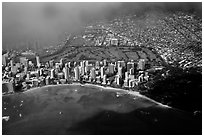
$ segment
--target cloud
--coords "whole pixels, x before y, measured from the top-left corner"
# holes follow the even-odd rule
[[[27,45],[31,45],[32,46],[36,44],[36,42],[41,46],[57,45],[65,36],[65,32],[70,33],[80,30],[83,25],[90,22],[102,19],[110,19],[121,14],[142,14],[149,10],[159,10],[168,11],[183,10],[201,12],[198,10],[202,10],[201,3],[138,3],[30,3],[21,3],[23,2],[15,3],[8,3],[4,2],[2,5],[2,28],[3,48],[24,47]]]

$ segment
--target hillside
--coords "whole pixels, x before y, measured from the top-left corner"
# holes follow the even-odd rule
[[[178,62],[183,61],[181,66],[185,66],[188,62],[192,66],[201,66],[202,54],[202,19],[192,14],[179,12],[177,13],[149,13],[142,16],[133,15],[127,16],[122,16],[109,21],[102,22],[98,22],[85,26],[83,31],[79,34],[73,35],[67,40],[62,48],[56,52],[50,55],[42,56],[43,61],[47,61],[51,59],[59,60],[60,58],[64,58],[68,61],[88,59],[89,60],[101,60],[105,58],[111,60],[121,60],[119,59],[129,60],[133,59],[136,60],[140,58],[146,58],[149,60],[156,60],[156,62],[163,61],[170,63]],[[116,40],[116,44],[112,44],[112,40]]]

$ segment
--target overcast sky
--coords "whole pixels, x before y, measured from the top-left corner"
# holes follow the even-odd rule
[[[40,46],[56,45],[63,39],[65,32],[70,33],[79,30],[81,26],[91,21],[98,19],[108,19],[113,17],[122,13],[130,14],[131,13],[143,13],[149,10],[164,10],[173,11],[177,10],[196,11],[200,17],[201,13],[202,3],[30,3],[5,3],[5,1],[2,5],[2,40],[3,48],[8,47],[10,48],[15,47],[20,47],[20,45],[25,45],[30,43],[30,45],[34,45],[36,40]]]

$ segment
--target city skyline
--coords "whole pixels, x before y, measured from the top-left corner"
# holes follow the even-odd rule
[[[202,2],[196,2],[109,2],[78,2],[64,3],[60,2],[52,3],[2,2],[2,135],[9,135],[114,135],[202,135],[202,12]]]

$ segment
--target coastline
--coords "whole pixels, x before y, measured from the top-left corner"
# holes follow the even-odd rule
[[[82,84],[79,82],[75,83],[77,82],[75,82],[71,84],[67,84],[51,85],[46,85],[41,87],[37,87],[29,89],[23,92],[19,92],[23,94],[25,93],[29,93],[38,89],[43,88],[51,87],[64,86],[75,86],[75,85],[88,87],[89,86],[90,86],[103,89],[106,90],[111,90],[124,92],[126,94],[133,95],[131,96],[136,96],[141,98],[146,99],[160,106],[168,108],[173,108],[167,105],[165,105],[154,100],[150,98],[145,96],[146,95],[141,95],[139,92],[127,90],[126,89],[116,88],[109,86],[105,86],[92,84],[88,83]],[[14,94],[9,94],[5,95],[2,96],[5,96],[16,95]]]

